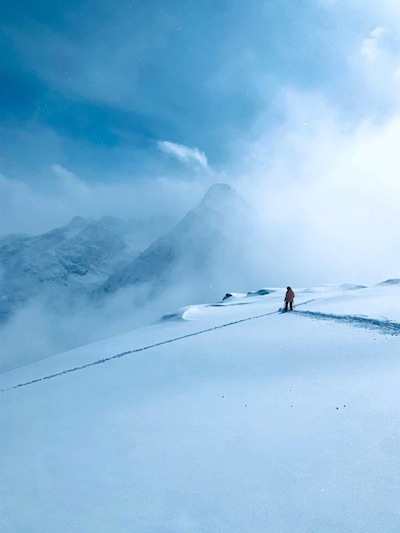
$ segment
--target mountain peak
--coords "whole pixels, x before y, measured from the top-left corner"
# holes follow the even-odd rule
[[[209,188],[206,194],[217,194],[224,193],[226,194],[231,192],[235,192],[233,188],[228,184],[224,183],[213,183]]]
[[[74,216],[66,227],[69,229],[80,229],[86,226],[88,222],[84,217],[80,216]]]
[[[230,185],[222,183],[215,183],[210,186],[204,196],[201,203],[215,202],[219,202],[225,199],[230,196],[240,196],[236,192]]]
[[[243,207],[245,203],[243,199],[230,185],[221,183],[219,184],[214,184],[210,186],[200,203],[198,209],[200,211],[218,210],[239,205]]]

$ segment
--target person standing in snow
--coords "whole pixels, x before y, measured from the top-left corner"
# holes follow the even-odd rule
[[[287,289],[285,297],[285,311],[288,311],[288,307],[290,303],[290,311],[293,311],[293,303],[295,296],[295,294],[291,287],[287,287]]]

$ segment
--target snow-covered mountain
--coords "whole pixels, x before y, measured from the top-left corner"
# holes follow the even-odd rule
[[[229,284],[232,273],[237,265],[241,244],[248,233],[251,222],[251,210],[242,197],[227,184],[214,184],[209,189],[198,206],[187,213],[174,229],[158,239],[135,259],[111,275],[99,290],[98,294],[112,293],[124,287],[132,285],[148,284],[151,292],[157,292],[172,282],[191,280],[199,284],[210,285],[219,274],[222,265],[230,264],[230,268],[224,270],[224,283]]]
[[[400,282],[393,281],[370,287],[347,285],[296,289],[295,312],[279,313],[285,290],[268,288],[243,294],[234,293],[223,302],[185,307],[151,326],[55,356],[1,375],[0,416],[0,530],[9,532],[72,533],[124,532],[139,533],[280,532],[396,533],[400,530],[398,465],[400,461],[399,393]]]
[[[149,284],[149,294],[158,293],[164,288],[183,279],[209,286],[220,276],[229,284],[240,247],[240,239],[246,235],[250,218],[250,210],[243,199],[228,185],[216,184],[211,186],[198,206],[189,212],[175,227],[153,242],[154,237],[159,235],[161,225],[168,231],[171,220],[155,219],[144,222],[134,220],[126,222],[113,217],[104,217],[96,221],[76,217],[67,225],[37,236],[21,235],[9,235],[0,238],[0,321],[5,319],[36,295],[53,305],[67,306],[69,298],[81,298],[90,294],[104,296],[128,286]],[[230,260],[230,272],[223,274],[221,266]],[[238,266],[236,274],[241,270]]]
[[[97,221],[89,220],[75,216],[68,225],[37,236],[19,235],[10,235],[0,238],[0,319],[6,318],[17,308],[34,296],[41,294],[48,294],[50,299],[62,290],[65,297],[89,292],[99,285],[116,269],[139,254],[139,250],[134,249],[130,243],[130,236],[132,232],[132,223],[127,223],[112,217],[105,217]]]

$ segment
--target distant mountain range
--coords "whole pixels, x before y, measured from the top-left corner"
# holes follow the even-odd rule
[[[97,301],[129,286],[147,285],[150,296],[161,292],[165,286],[184,280],[206,286],[211,284],[221,275],[220,266],[225,265],[224,277],[227,283],[230,278],[225,266],[230,264],[230,273],[234,272],[240,256],[240,240],[246,236],[250,222],[250,210],[244,199],[229,186],[224,184],[216,184],[211,186],[198,206],[190,211],[174,228],[153,241],[150,245],[145,246],[162,222],[153,220],[147,223],[132,221],[126,222],[113,217],[104,217],[95,221],[76,216],[69,224],[38,236],[12,235],[0,237],[0,320],[4,320],[33,297],[42,295],[61,306],[72,299],[92,295]]]
[[[166,284],[179,282],[183,278],[192,278],[195,282],[209,284],[217,273],[221,259],[226,264],[228,257],[233,257],[237,249],[236,244],[239,230],[245,226],[249,216],[249,208],[243,198],[234,191],[229,185],[221,184],[214,184],[209,189],[198,206],[188,212],[172,231],[166,233],[153,243],[137,257],[113,273],[98,290],[98,294],[112,293],[126,286],[148,284],[151,292],[159,292]]]
[[[111,217],[105,217],[97,221],[87,220],[81,217],[74,217],[69,224],[38,236],[18,235],[10,235],[0,238],[0,318],[5,319],[16,309],[33,297],[45,293],[50,295],[57,292],[65,297],[84,292],[89,292],[99,286],[114,270],[138,255],[129,242],[130,231],[129,224]]]

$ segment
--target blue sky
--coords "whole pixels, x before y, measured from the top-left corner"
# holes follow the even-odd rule
[[[0,232],[41,232],[68,222],[75,214],[95,218],[109,213],[123,218],[167,215],[177,219],[198,202],[211,182],[229,182],[262,214],[269,260],[266,270],[306,282],[339,281],[367,282],[397,276],[400,254],[396,228],[400,227],[400,149],[400,1],[367,2],[363,0],[221,0],[142,1],[80,0],[52,4],[38,0],[25,3],[2,2],[0,16],[2,23],[0,65]],[[295,261],[288,263],[280,250],[290,250]]]
[[[345,9],[335,3],[322,3],[310,0],[218,0],[144,1],[78,0],[51,3],[35,0],[25,3],[2,3],[1,71],[0,109],[2,121],[0,171],[10,178],[16,178],[32,183],[49,179],[51,164],[60,164],[92,181],[114,179],[149,179],[158,175],[182,175],[189,172],[187,166],[160,150],[158,142],[165,141],[196,148],[205,153],[211,166],[219,170],[227,169],[234,159],[237,139],[251,139],[256,133],[262,115],[262,130],[275,128],[282,119],[282,111],[275,101],[282,87],[293,87],[301,91],[321,91],[350,114],[358,114],[362,97],[354,82],[345,54],[349,46],[374,29],[373,23],[355,10]]]

